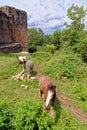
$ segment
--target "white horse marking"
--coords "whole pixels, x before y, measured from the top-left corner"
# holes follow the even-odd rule
[[[19,56],[18,59],[20,62],[25,62],[26,60],[26,56]]]
[[[48,94],[45,105],[47,108],[50,104],[50,100],[51,100],[54,93],[54,91],[53,93],[50,89],[48,92]]]

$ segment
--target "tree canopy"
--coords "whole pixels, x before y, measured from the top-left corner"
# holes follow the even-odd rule
[[[71,22],[70,24],[66,22],[65,23],[65,24],[68,30],[69,28],[70,30],[70,43],[73,44],[77,43],[80,37],[80,36],[82,33],[85,27],[84,20],[85,17],[87,12],[87,10],[86,8],[85,10],[83,5],[79,7],[79,6],[72,4],[72,5],[69,9],[68,7],[67,14],[67,15]]]

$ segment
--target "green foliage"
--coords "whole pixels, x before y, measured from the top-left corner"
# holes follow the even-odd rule
[[[68,26],[66,27],[70,29],[70,41],[71,45],[76,44],[78,42],[81,35],[85,26],[86,25],[82,22],[84,22],[84,18],[86,15],[87,10],[84,9],[84,6],[79,7],[73,4],[72,5],[68,10],[67,13],[68,18],[72,21],[71,22],[70,24],[65,23],[66,26]]]
[[[55,123],[54,122],[54,118],[51,119],[48,114],[49,113],[46,113],[42,112],[41,104],[35,101],[26,101],[22,102],[14,107],[14,109],[12,108],[13,104],[11,107],[8,106],[12,104],[4,105],[6,104],[0,104],[0,130],[13,130],[11,129],[18,130],[35,130],[39,129],[40,130],[44,130],[42,129],[47,130],[47,129],[50,130],[52,128]]]
[[[53,77],[59,76],[57,77],[59,77],[60,72],[61,74],[61,75],[66,77],[69,78],[76,80],[77,80],[79,79],[87,76],[87,68],[86,64],[83,63],[81,59],[82,58],[77,55],[78,54],[73,54],[73,51],[72,53],[64,54],[63,52],[63,55],[60,55],[56,57],[51,59],[50,61],[45,64],[43,71],[45,75],[49,75]]]
[[[60,119],[58,122],[57,130],[86,130],[86,128],[85,128],[86,126],[78,123],[78,121],[75,118],[73,119],[73,115],[68,111],[66,109],[62,108]],[[56,127],[55,126],[53,130],[56,130]],[[61,121],[63,121],[61,122]],[[74,121],[75,121],[75,122]],[[63,122],[63,123],[62,123]],[[85,126],[85,127],[84,126]]]
[[[12,130],[13,128],[12,123],[13,115],[14,117],[12,110],[11,110],[6,106],[8,105],[2,104],[0,102],[0,130]]]
[[[60,32],[59,31],[55,31],[53,34],[53,44],[55,45],[56,49],[59,49],[60,47]]]
[[[32,55],[34,59],[38,60],[38,62],[42,63],[40,62],[44,63],[42,62],[47,61],[51,58],[51,55],[49,53],[45,52],[35,52],[37,53],[33,53],[33,55]]]
[[[46,35],[45,33],[44,38],[44,45],[51,44],[53,44],[53,36],[51,35]]]
[[[85,46],[84,47],[82,54],[83,59],[87,64],[87,45]]]
[[[85,111],[86,114],[87,112],[87,87],[86,83],[87,85],[86,79],[83,84],[82,80],[81,80],[77,82],[74,81],[67,85],[66,85],[64,89],[66,94],[67,94],[71,102],[73,102],[73,103],[77,105],[75,106],[81,107],[79,108],[83,108],[81,109]]]
[[[8,57],[6,54],[2,54],[1,56],[0,54],[0,70],[1,68],[0,75],[0,79],[6,79],[10,77],[12,75],[18,72],[18,69],[17,69],[19,66],[17,62],[16,54],[15,57],[13,54],[13,56],[10,54],[8,54]],[[11,63],[12,63],[12,64],[11,65]]]
[[[65,24],[66,26],[73,29],[78,30],[79,33],[83,30],[85,26],[84,23],[82,23],[84,20],[84,18],[86,15],[87,10],[85,10],[83,5],[80,7],[77,6],[77,5],[71,4],[73,5],[69,8],[68,9],[67,14],[68,18],[72,19],[71,20],[71,24],[69,26],[66,22]]]
[[[50,52],[51,54],[55,54],[54,53],[56,49],[54,45],[53,44],[49,44],[45,46],[47,47],[46,48],[47,52]]]
[[[75,30],[71,30],[70,28],[70,44],[73,45],[77,44],[79,41],[80,36],[79,33]]]
[[[41,109],[39,104],[36,104],[34,101],[34,103],[31,101],[27,101],[25,102],[24,102],[19,105],[15,115],[14,126],[16,130],[31,130],[38,129],[37,118],[39,118],[41,113]]]
[[[75,88],[76,86],[74,83],[74,88],[73,89],[75,98],[74,96],[74,98],[78,100],[83,102],[87,102],[87,93],[86,86],[84,86],[80,84],[77,85],[77,89]]]
[[[62,48],[64,44],[68,41],[69,41],[69,37],[70,33],[69,29],[64,29],[66,30],[62,30],[60,34],[60,40],[61,46]]]
[[[55,127],[55,123],[54,118],[52,118],[46,113],[42,113],[40,117],[40,118],[37,119],[38,127],[39,125],[39,130],[44,130],[42,129],[46,130],[49,130],[53,128],[54,125]]]
[[[37,51],[37,49],[35,45],[31,45],[33,46],[28,45],[28,51],[31,53],[33,53]]]
[[[39,29],[31,28],[29,29],[28,30],[28,42],[29,46],[36,45],[42,46],[43,44],[43,38],[44,34],[42,30],[38,28]]]
[[[47,113],[42,112],[41,104],[33,100],[33,101],[28,100],[26,101],[25,101],[13,106],[14,105],[10,104],[6,105],[7,104],[1,104],[0,102],[0,130],[51,130],[49,129],[57,130],[64,129],[64,130],[68,129],[72,130],[77,129],[82,130],[80,129],[86,130],[84,125],[83,124],[79,124],[77,120],[74,117],[73,119],[73,115],[69,112],[63,108],[62,108],[60,117],[58,122],[56,125],[54,117],[50,117]],[[11,106],[9,108],[9,105],[13,105]],[[67,115],[69,116],[66,116]]]
[[[83,52],[84,54],[87,42],[87,39],[86,38],[79,40],[79,42],[75,45],[71,48],[75,51],[74,52],[80,53],[78,54],[83,54],[84,56]]]

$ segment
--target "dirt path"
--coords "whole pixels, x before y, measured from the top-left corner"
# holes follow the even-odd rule
[[[73,100],[67,98],[64,94],[59,94],[61,95],[57,96],[57,99],[60,101],[61,105],[62,105],[71,112],[72,112],[75,117],[77,117],[77,118],[80,122],[87,123],[87,115],[85,115],[83,111],[79,108],[76,108],[74,105]]]
[[[87,115],[85,114],[84,113],[81,108],[76,108],[75,106],[75,102],[73,102],[74,100],[69,99],[66,95],[61,93],[61,94],[58,95],[57,98],[60,102],[61,104],[62,105],[74,115],[80,122],[87,123]],[[36,78],[40,78],[42,75],[41,70],[41,66],[42,68],[43,64],[39,64],[37,67],[36,65],[34,69],[38,72],[36,76]]]

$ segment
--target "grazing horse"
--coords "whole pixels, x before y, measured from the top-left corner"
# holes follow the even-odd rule
[[[26,61],[26,56],[18,56],[17,58],[20,64],[23,63],[27,62]]]
[[[47,76],[44,76],[39,79],[40,93],[41,98],[43,94],[45,102],[44,109],[44,110],[48,110],[47,109],[49,106],[50,108],[51,115],[54,115],[54,102],[56,98],[56,86],[52,83],[51,79]]]
[[[33,61],[29,60],[26,62],[26,70],[28,74],[28,78],[30,78],[31,74],[31,73],[33,69],[34,64]]]
[[[17,59],[19,63],[20,63],[24,70],[25,67],[26,61],[26,56],[18,56]]]

